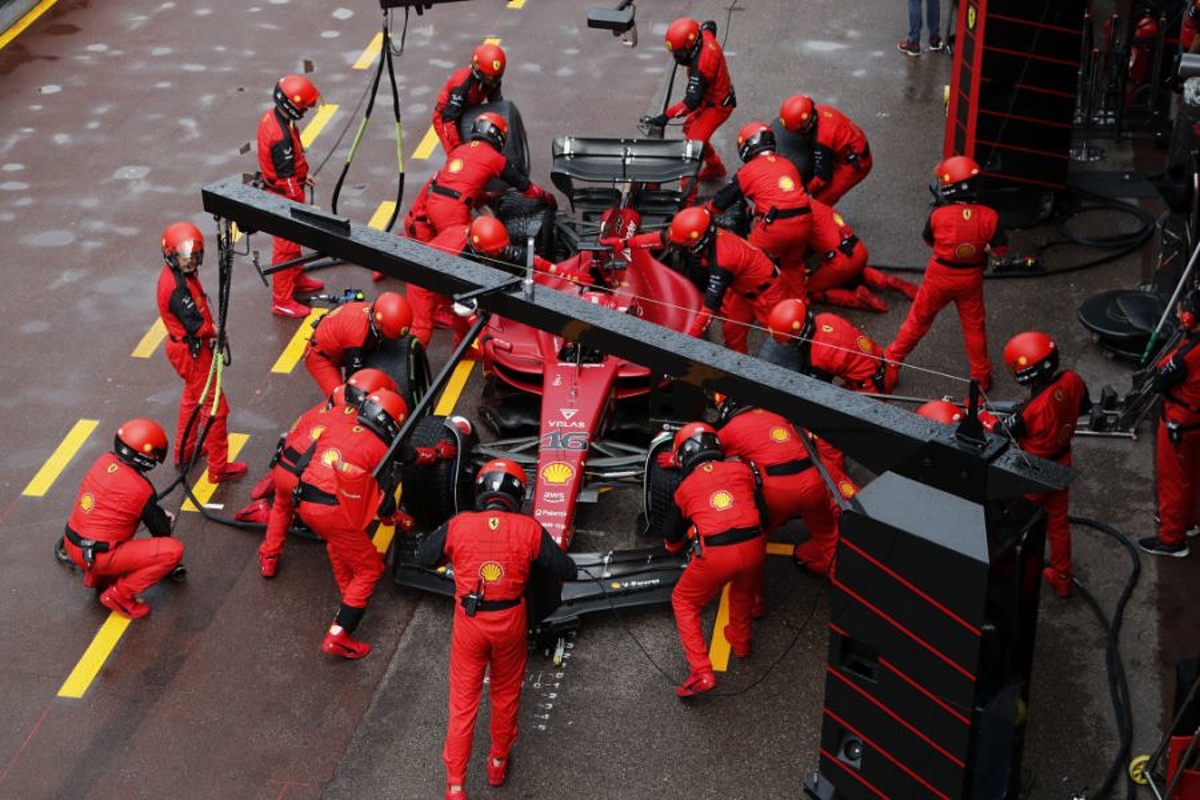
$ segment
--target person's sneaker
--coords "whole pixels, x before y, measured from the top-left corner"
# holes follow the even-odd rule
[[[302,275],[296,279],[294,286],[294,292],[299,293],[316,293],[325,290],[325,283],[321,280]]]
[[[273,578],[277,572],[279,561],[279,554],[273,554],[268,555],[260,553],[258,557],[259,558],[260,570],[261,576],[265,579]]]
[[[939,52],[945,49],[945,45],[941,37],[937,35],[932,35],[929,40],[929,50],[933,52]]]
[[[1176,545],[1167,545],[1162,542],[1156,537],[1139,538],[1138,545],[1141,550],[1149,554],[1183,558],[1188,556],[1190,551],[1186,542],[1182,542]]]
[[[903,40],[897,46],[899,51],[911,57],[917,57],[922,53],[918,42]]]
[[[725,638],[729,643],[732,651],[739,659],[746,659],[751,655],[752,643],[748,642],[743,645],[736,643],[730,635],[730,626],[726,625],[723,629],[723,634]]]
[[[328,631],[321,646],[322,652],[352,660],[361,659],[371,652],[371,645],[355,639],[340,626],[334,625]]]
[[[711,691],[717,687],[717,681],[713,672],[710,670],[691,674],[676,690],[677,697],[688,698]]]
[[[498,787],[505,785],[509,762],[508,757],[502,758],[497,758],[489,755],[487,762],[487,774],[489,786]]]
[[[127,619],[134,620],[144,617],[150,613],[150,606],[137,598],[126,598],[117,592],[114,587],[110,587],[99,596],[100,604],[121,616]]]
[[[232,481],[240,478],[247,473],[248,468],[246,462],[235,461],[227,463],[222,471],[214,474],[210,469],[209,474],[209,481],[214,484]]]
[[[272,311],[273,315],[294,318],[306,318],[312,309],[308,306],[298,302],[293,299],[285,303],[277,303],[273,306]]]
[[[1051,567],[1046,567],[1043,571],[1043,579],[1059,598],[1066,599],[1070,597],[1072,593],[1072,582],[1071,575],[1066,573],[1061,573]]]
[[[452,785],[447,785],[445,796],[446,800],[466,800],[467,796],[464,786],[457,784]]]
[[[272,472],[268,471],[266,475],[255,484],[251,491],[250,498],[253,500],[265,499],[274,496],[274,480]]]

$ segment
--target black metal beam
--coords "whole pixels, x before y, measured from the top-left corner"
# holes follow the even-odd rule
[[[955,440],[952,429],[903,410],[648,322],[583,301],[570,294],[535,285],[527,288],[480,295],[480,308],[627,359],[690,384],[737,397],[796,419],[875,473],[893,471],[973,500],[1005,498],[1066,487],[1073,472],[1055,463],[1028,456],[997,437],[979,449]],[[229,179],[202,189],[205,210],[236,222],[242,231],[264,231],[332,256],[447,295],[512,286],[513,274],[430,249],[420,243],[339,218],[324,216],[306,207]]]

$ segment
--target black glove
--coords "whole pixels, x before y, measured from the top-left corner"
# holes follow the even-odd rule
[[[701,32],[708,31],[712,33],[715,37],[717,34],[717,23],[713,20],[706,20],[701,24],[700,29]]]
[[[1155,389],[1161,390],[1174,384],[1183,378],[1185,370],[1183,360],[1174,355],[1166,363],[1159,367],[1154,379]]]
[[[657,114],[659,115],[649,116],[642,119],[648,127],[657,127],[661,128],[667,125],[669,118],[664,114]]]

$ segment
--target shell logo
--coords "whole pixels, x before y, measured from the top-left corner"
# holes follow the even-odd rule
[[[865,353],[870,353],[872,349],[872,342],[864,335],[860,335],[856,341],[858,348]]]
[[[493,561],[488,561],[481,564],[478,573],[480,578],[486,583],[493,583],[501,579],[504,575],[503,567],[497,562]]]
[[[573,468],[568,464],[564,462],[553,462],[544,467],[540,475],[548,484],[557,485],[565,484],[574,478],[575,472]]]
[[[769,436],[772,441],[778,443],[787,442],[790,438],[790,433],[783,426],[772,428],[769,433]]]
[[[714,510],[721,511],[729,510],[734,503],[734,497],[728,490],[718,490],[711,495],[709,501],[710,505]]]
[[[779,179],[777,184],[779,189],[785,192],[791,192],[795,190],[796,186],[794,181],[788,176],[781,176]]]
[[[312,441],[316,441],[326,429],[325,426],[317,425],[312,428],[309,435]]]
[[[838,488],[843,497],[848,499],[853,497],[856,493],[856,488],[854,484],[848,481],[840,481],[838,487]]]
[[[835,212],[833,216],[835,223],[838,227],[845,227],[844,218],[839,214]]]
[[[464,165],[463,160],[456,158],[450,161],[446,168],[450,173],[455,174],[461,171]]]
[[[321,463],[328,467],[333,468],[341,460],[340,451],[335,448],[331,448],[322,452],[320,459]]]
[[[622,588],[620,583],[615,581],[610,583],[610,588],[614,590],[618,590]]]
[[[87,513],[94,509],[95,505],[95,498],[93,494],[88,491],[81,496],[79,503],[80,509],[85,513]]]
[[[955,249],[955,256],[960,259],[967,260],[973,259],[976,255],[977,251],[974,245],[969,243],[964,243],[958,245]]]

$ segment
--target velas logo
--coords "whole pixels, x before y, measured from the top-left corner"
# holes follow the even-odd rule
[[[328,467],[333,467],[341,460],[340,451],[335,448],[329,448],[322,452],[320,459],[321,463]]]
[[[493,561],[488,561],[481,564],[478,573],[480,578],[486,583],[493,583],[501,579],[504,575],[503,567],[497,562]]]
[[[710,496],[709,504],[714,509],[718,511],[725,511],[732,507],[734,500],[733,494],[726,490],[718,490]]]
[[[564,484],[574,478],[575,472],[573,468],[568,464],[564,462],[553,462],[544,467],[541,473],[541,478],[549,484],[558,485]]]
[[[780,426],[770,429],[769,436],[773,442],[780,443],[788,441],[790,438],[790,434],[785,427]]]
[[[79,504],[80,508],[83,512],[87,513],[94,509],[95,505],[95,498],[93,494],[88,491],[81,496]]]

